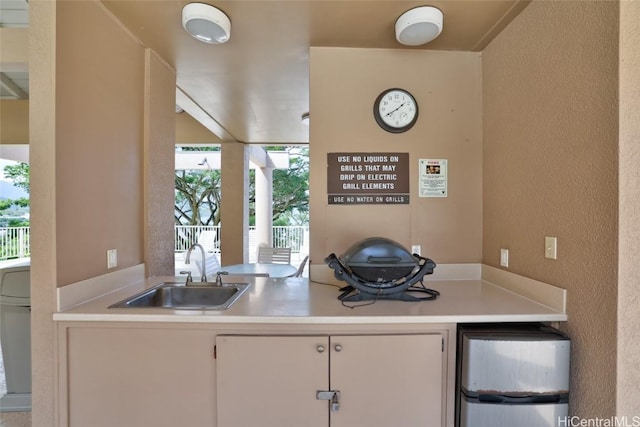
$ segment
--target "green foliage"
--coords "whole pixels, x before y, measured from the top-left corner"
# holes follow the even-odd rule
[[[309,198],[308,200],[309,184],[309,167],[308,148],[302,148],[299,152],[291,153],[289,169],[283,170],[274,170],[273,175],[273,217],[274,225],[297,225],[308,224]],[[281,221],[286,223],[280,224]]]
[[[25,198],[22,198],[13,200],[12,199],[0,200],[0,212],[6,210],[7,210],[13,206],[22,207],[28,207],[30,203],[29,199]]]
[[[4,167],[4,176],[10,180],[13,181],[13,185],[22,189],[29,194],[29,189],[30,185],[29,183],[30,173],[29,164],[21,162],[15,165],[8,165]]]
[[[17,199],[6,199],[0,200],[0,226],[5,227],[14,227],[29,226],[29,220],[20,217],[29,212],[30,201],[29,198],[21,198]],[[28,163],[18,163],[15,165],[6,165],[3,170],[5,177],[12,181],[14,186],[20,188],[28,193],[29,191],[29,179],[30,171]]]
[[[179,170],[175,172],[175,188],[176,192],[175,213],[175,223],[183,225],[218,225],[220,221],[220,203],[221,199],[220,190],[221,172],[213,170],[206,171],[194,170],[187,171],[183,170]]]
[[[308,169],[309,157],[307,147],[282,146],[263,147],[269,151],[288,151],[290,156],[290,168],[286,170],[273,170],[273,219],[274,225],[301,225],[308,224],[308,187],[309,173]],[[175,219],[177,224],[190,225],[218,225],[220,221],[220,210],[221,196],[220,192],[221,172],[212,170],[207,171],[197,170],[176,171],[175,183],[176,193]],[[249,200],[250,204],[250,225],[255,225],[255,172],[251,169],[250,176]],[[191,147],[182,147],[182,151],[205,151],[200,149]]]
[[[174,211],[175,223],[181,225],[218,225],[220,221],[219,207],[220,203],[220,185],[221,175],[220,171],[208,170],[175,170],[175,207]],[[211,152],[220,151],[220,146],[185,146],[177,148],[179,151],[190,152]]]
[[[309,156],[307,147],[289,146],[263,147],[269,151],[289,151],[289,169],[277,169],[273,171],[273,226],[302,225],[308,224],[308,209]],[[255,211],[255,180],[254,171],[251,171],[250,180],[250,225],[254,225]]]
[[[19,219],[10,219],[7,226],[10,227],[26,227],[30,226],[30,224],[28,220],[17,218]]]

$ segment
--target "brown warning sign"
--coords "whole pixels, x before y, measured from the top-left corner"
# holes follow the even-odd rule
[[[327,153],[327,191],[329,204],[409,204],[409,153]]]

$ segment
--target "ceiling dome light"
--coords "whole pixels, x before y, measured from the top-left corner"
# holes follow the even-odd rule
[[[202,3],[191,3],[184,6],[182,13],[182,24],[184,29],[196,39],[205,43],[216,44],[224,43],[229,40],[230,36],[231,24],[230,19],[220,10],[210,5]]]
[[[440,35],[443,28],[443,14],[439,9],[429,6],[421,6],[409,10],[402,14],[397,20],[395,26],[396,38],[399,43],[409,46],[418,46],[430,42]]]
[[[310,116],[308,112],[306,113],[304,113],[301,118],[301,123],[307,126],[309,126],[310,120]]]

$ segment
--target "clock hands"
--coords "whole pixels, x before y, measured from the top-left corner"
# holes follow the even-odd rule
[[[386,116],[388,117],[389,116],[400,109],[401,108],[406,104],[406,101],[405,101],[396,108],[390,112],[385,115]]]

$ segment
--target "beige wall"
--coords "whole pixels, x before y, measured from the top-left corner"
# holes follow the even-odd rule
[[[572,376],[572,413],[604,417],[614,413],[616,356],[617,184],[617,3],[535,2],[480,56],[474,53],[316,48],[311,50],[311,258],[316,267],[324,268],[323,257],[373,233],[391,237],[405,245],[422,244],[424,253],[439,263],[482,261],[497,266],[499,247],[511,249],[511,271],[569,288],[569,332],[574,340]],[[105,250],[118,247],[121,268],[145,261],[145,210],[143,177],[155,174],[144,169],[144,128],[155,121],[144,119],[144,51],[97,2],[58,2],[30,0],[30,33],[32,206],[34,426],[49,426],[54,416],[52,316],[56,287],[106,273]],[[407,206],[329,206],[326,202],[326,153],[340,151],[393,151],[410,153],[411,204]],[[419,123],[406,134],[391,135],[378,128],[372,116],[372,102],[383,89],[401,85],[416,94],[421,110]],[[448,199],[419,199],[417,195],[418,158],[448,158],[450,163]],[[620,315],[637,318],[637,293],[633,289],[638,277],[630,255],[619,263],[626,298]],[[637,410],[637,380],[618,382],[619,410]],[[638,128],[632,106],[637,96],[627,96],[629,120],[622,122],[621,135],[631,155]],[[543,235],[559,236],[559,260],[547,261],[541,255]],[[621,208],[621,229],[634,236],[634,198]],[[225,164],[240,165],[247,154],[240,143],[223,152]],[[105,235],[102,227],[112,231],[124,221],[130,222],[129,234]],[[637,76],[620,81],[624,89],[637,90]],[[634,322],[620,336],[638,341]],[[235,241],[228,251],[241,262],[241,244]],[[632,32],[638,17],[637,9],[624,19]],[[632,375],[638,364],[620,364],[621,374]],[[95,126],[70,126],[71,117],[92,122]],[[619,194],[632,197],[636,187],[632,180]],[[621,347],[620,357],[635,355],[635,347]],[[80,208],[77,224],[63,217]],[[68,40],[79,32],[91,35],[87,40]],[[244,182],[244,173],[233,167],[234,178]],[[82,22],[73,21],[76,7],[82,10]],[[74,247],[91,250],[91,255],[78,254]],[[238,211],[230,222],[245,221]],[[156,63],[163,80],[168,70]],[[114,212],[109,202],[119,204],[121,212]],[[91,223],[82,216],[99,215]],[[101,29],[82,32],[84,25]],[[80,81],[80,87],[70,87],[71,80]],[[169,104],[170,96],[161,96],[162,103]],[[237,186],[222,191],[237,193]],[[626,47],[638,44],[629,38]],[[621,253],[631,247],[621,245]]]
[[[106,250],[112,248],[118,249],[118,267],[129,267],[143,262],[143,149],[142,145],[144,96],[144,50],[97,2],[63,2],[58,3],[57,40],[56,119],[56,160],[61,165],[56,172],[57,247],[58,287],[106,273]]]
[[[27,28],[14,28],[2,27],[0,30],[0,58],[2,58],[2,68],[3,72],[26,72],[28,69],[28,56],[29,32]]]
[[[640,147],[638,143],[640,139],[640,1],[623,1],[620,5],[620,120],[619,172],[620,178],[619,237],[618,327],[617,382],[617,414],[630,416],[640,414],[640,336],[640,316],[637,311],[640,304],[640,264],[637,259],[640,252],[640,170]]]
[[[617,218],[618,78],[618,2],[558,2],[536,1],[529,6],[483,52],[484,173],[483,178],[483,259],[486,264],[499,266],[499,248],[508,248],[510,257],[509,271],[568,289],[568,323],[563,326],[572,338],[571,413],[583,417],[607,417],[615,414],[616,366]],[[544,259],[544,236],[558,236],[558,260]]]
[[[310,129],[310,260],[317,268],[326,270],[322,260],[331,253],[340,254],[352,244],[363,238],[377,236],[388,237],[407,247],[419,243],[422,247],[422,254],[431,258],[437,263],[472,263],[481,261],[481,179],[482,175],[481,74],[480,54],[474,53],[431,51],[330,48],[312,48],[310,54],[310,114],[312,118]],[[390,152],[409,153],[410,192],[411,202],[407,205],[327,205],[327,152]],[[374,100],[384,89],[401,86],[415,96],[419,106],[419,121],[410,131],[400,134],[390,134],[376,124],[372,113]],[[418,198],[418,161],[423,158],[449,159],[449,198]]]
[[[2,100],[0,103],[0,144],[29,144],[29,100]]]
[[[175,140],[176,144],[182,144],[186,145],[193,144],[217,144],[222,143],[220,139],[191,116],[188,113],[184,112],[175,115]]]
[[[0,103],[0,134],[0,144],[29,144],[29,100],[1,100]],[[222,143],[220,139],[203,126],[187,113],[184,112],[180,114],[175,114],[175,143],[188,145],[191,144],[217,144]]]
[[[29,144],[29,139],[28,119],[29,111],[29,100],[0,100],[0,144]],[[28,66],[29,60],[28,55],[29,33],[27,28],[0,28],[0,60],[2,72],[28,72]]]
[[[172,226],[175,81],[174,71],[151,51],[146,51],[98,1],[69,1],[31,0],[30,5],[30,144],[31,184],[32,324],[33,426],[50,426],[55,417],[55,345],[52,316],[56,308],[56,289],[60,287],[106,274],[106,249],[118,249],[118,269],[148,263],[147,274],[160,274],[172,258],[173,244]]]

